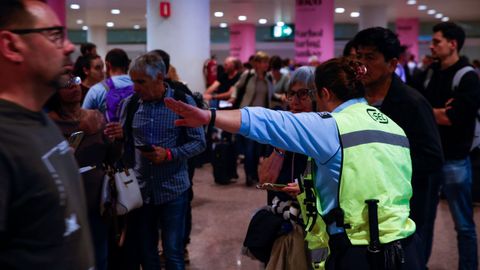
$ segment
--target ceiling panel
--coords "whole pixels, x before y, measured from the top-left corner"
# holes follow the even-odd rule
[[[73,10],[67,7],[67,26],[72,29],[79,29],[82,25],[93,26],[104,26],[107,21],[113,21],[116,28],[132,28],[136,23],[145,28],[146,1],[142,0],[67,0],[68,6],[72,3],[80,4],[80,10]],[[257,24],[259,18],[266,18],[269,24],[281,20],[288,23],[295,22],[294,0],[211,0],[211,22],[213,27],[222,22],[230,24],[239,22],[237,18],[240,14],[247,16],[247,22]],[[405,0],[336,0],[334,6],[346,8],[345,14],[335,14],[334,20],[338,23],[358,23],[359,18],[352,18],[348,15],[353,11],[359,11],[361,6],[385,6],[387,11],[387,18],[391,22],[400,17],[417,17],[422,21],[440,21],[424,11],[417,10],[417,5],[411,6],[407,5]],[[428,6],[444,14],[454,21],[462,20],[463,21],[480,20],[480,0],[423,0],[417,2]],[[224,11],[224,18],[218,18],[213,16],[213,11]],[[113,15],[109,12],[113,8],[121,9],[121,14]],[[82,20],[84,24],[77,24],[77,20]],[[176,11],[172,10],[173,17]]]

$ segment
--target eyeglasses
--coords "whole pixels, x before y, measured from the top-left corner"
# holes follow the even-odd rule
[[[296,91],[290,90],[289,90],[286,95],[287,95],[287,99],[290,101],[292,101],[295,96],[300,100],[305,100],[310,97],[310,94],[314,91],[307,89],[300,89]]]
[[[64,44],[65,36],[65,27],[61,26],[57,26],[53,27],[42,28],[24,29],[20,29],[6,30],[19,35],[24,35],[33,33],[37,33],[41,34],[54,44],[55,44],[58,49],[63,48]]]
[[[81,78],[77,76],[73,77],[72,76],[66,84],[64,88],[68,89],[72,89],[77,86],[81,84],[82,82]]]

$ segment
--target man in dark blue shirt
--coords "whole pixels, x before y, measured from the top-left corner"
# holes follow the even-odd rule
[[[184,269],[184,238],[185,216],[187,207],[189,182],[187,160],[205,150],[205,140],[203,128],[184,128],[175,126],[174,121],[180,117],[165,107],[163,97],[176,97],[175,90],[165,83],[166,69],[161,57],[154,53],[146,53],[135,60],[130,70],[130,76],[133,82],[136,94],[126,101],[125,110],[122,118],[127,119],[128,110],[130,102],[137,102],[137,108],[131,121],[131,131],[132,141],[135,147],[134,151],[126,154],[134,155],[134,168],[141,187],[144,203],[143,207],[132,212],[128,218],[128,228],[125,245],[127,250],[127,254],[139,254],[128,258],[128,269],[138,269],[138,265],[142,264],[142,269],[160,269],[160,264],[157,247],[159,238],[157,227],[161,227],[163,248],[166,259],[167,269]],[[185,99],[189,104],[196,105],[191,96],[185,95]]]

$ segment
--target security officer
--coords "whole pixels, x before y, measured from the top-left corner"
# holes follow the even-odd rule
[[[330,60],[317,67],[315,77],[318,110],[325,113],[302,113],[296,114],[259,108],[248,107],[234,111],[203,111],[171,99],[165,101],[168,107],[184,118],[176,121],[176,125],[197,126],[209,123],[232,133],[238,133],[263,143],[267,142],[277,147],[307,155],[315,159],[314,184],[318,211],[325,225],[330,253],[326,263],[326,269],[421,269],[416,248],[415,224],[409,217],[409,200],[412,194],[410,181],[411,175],[411,162],[408,141],[402,129],[390,119],[375,108],[365,104],[362,77],[366,72],[366,68],[358,62],[343,58]]]

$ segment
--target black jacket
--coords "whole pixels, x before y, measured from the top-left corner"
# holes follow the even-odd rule
[[[439,133],[437,127],[433,114],[432,108],[426,99],[416,90],[403,83],[397,75],[393,74],[392,82],[388,92],[380,108],[380,110],[384,113],[400,126],[404,131],[409,139],[412,162],[412,177],[413,181],[418,177],[423,177],[439,169],[443,163],[443,156]]]
[[[433,64],[431,68],[433,69],[433,74],[427,87],[424,93],[433,108],[444,108],[448,100],[454,100],[450,103],[451,109],[447,109],[447,115],[453,125],[449,126],[439,125],[439,129],[445,157],[447,160],[462,159],[466,158],[469,154],[473,138],[475,125],[475,119],[480,103],[480,84],[478,76],[475,72],[468,72],[462,78],[458,87],[454,92],[452,89],[452,84],[453,78],[456,72],[470,63],[462,57],[458,62],[442,71],[439,64]]]

